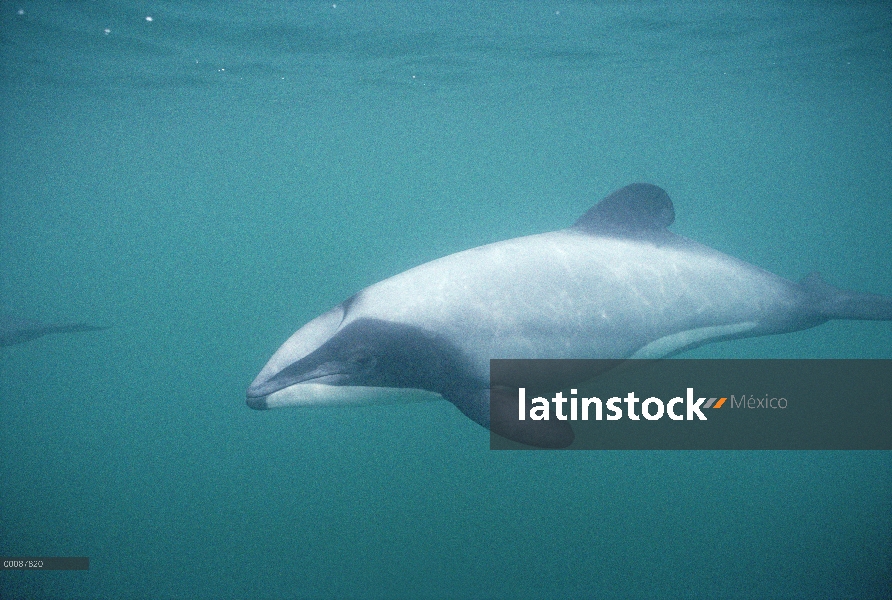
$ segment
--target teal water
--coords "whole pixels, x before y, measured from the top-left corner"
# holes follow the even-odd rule
[[[244,406],[244,389],[285,338],[307,321],[373,282],[445,254],[500,239],[565,227],[605,194],[632,181],[650,181],[667,189],[676,205],[675,231],[792,279],[817,269],[835,286],[892,295],[892,10],[887,3],[638,3],[10,2],[0,1],[0,309],[31,318],[112,325],[108,331],[52,336],[0,350],[0,555],[90,556],[89,572],[0,572],[0,598],[883,598],[892,582],[892,457],[886,452],[491,452],[487,433],[446,403],[258,412]],[[802,333],[708,345],[688,357],[892,357],[890,323],[833,322]]]

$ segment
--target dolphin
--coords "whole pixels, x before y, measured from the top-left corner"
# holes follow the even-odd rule
[[[574,436],[567,421],[539,421],[552,429],[522,429],[525,423],[504,416],[517,407],[489,390],[490,358],[595,358],[614,359],[667,357],[714,341],[791,332],[811,328],[833,319],[892,320],[892,297],[838,290],[813,273],[797,283],[668,231],[676,216],[669,195],[655,184],[633,183],[607,196],[566,229],[501,241],[442,257],[369,286],[300,328],[274,354],[247,390],[247,405],[256,410],[298,405],[356,404],[446,399],[477,423],[509,439],[536,446],[565,447]]]
[[[83,323],[44,323],[18,318],[8,315],[0,315],[0,346],[9,346],[21,343],[52,333],[61,333],[106,330],[106,327],[93,326]]]

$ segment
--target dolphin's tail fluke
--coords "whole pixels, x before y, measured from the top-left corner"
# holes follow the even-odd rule
[[[799,283],[804,288],[813,309],[822,319],[869,320],[892,320],[892,297],[844,290],[835,287],[825,282],[817,272],[812,272]]]

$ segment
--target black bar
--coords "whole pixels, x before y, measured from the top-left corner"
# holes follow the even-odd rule
[[[24,557],[0,557],[0,570],[89,570],[89,557],[34,557],[30,556]]]

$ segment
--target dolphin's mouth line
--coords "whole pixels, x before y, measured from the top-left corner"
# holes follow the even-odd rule
[[[348,375],[349,371],[341,372],[317,374],[309,373],[307,377],[300,378],[299,380],[288,382],[284,385],[278,386],[271,386],[272,380],[266,382],[255,389],[255,386],[251,386],[247,391],[247,398],[263,398],[279,391],[295,386],[308,383],[322,385],[336,385],[338,378]]]
[[[246,402],[249,407],[259,410],[265,410],[271,408],[268,399],[272,396],[281,392],[301,385],[316,386],[324,386],[329,384],[319,381],[337,374],[324,374],[298,381],[273,389],[261,385],[256,391],[253,386],[247,390],[246,397]]]
[[[400,404],[443,400],[443,396],[438,393],[416,388],[396,388],[358,385],[328,385],[311,381],[300,385],[296,384],[265,395],[253,397],[248,396],[245,403],[254,410],[265,410],[282,407],[293,406],[318,407],[326,406],[392,404]]]

